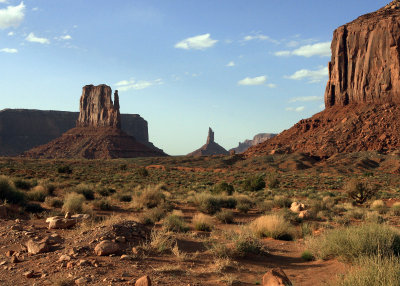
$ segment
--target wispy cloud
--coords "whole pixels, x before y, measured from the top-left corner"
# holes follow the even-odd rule
[[[10,32],[6,35],[10,36],[14,36],[15,34],[15,33],[11,31],[12,32]]]
[[[204,50],[213,46],[218,42],[218,40],[212,39],[209,33],[205,34],[192,37],[187,38],[175,44],[175,48],[183,49],[188,50],[192,49],[199,50]]]
[[[289,100],[289,103],[301,102],[305,102],[318,101],[322,100],[324,98],[321,96],[306,96],[302,97],[296,97]]]
[[[238,82],[239,85],[251,86],[258,85],[262,85],[266,83],[267,79],[268,78],[264,75],[262,76],[255,77],[253,78],[247,77],[239,81]]]
[[[330,42],[323,42],[319,43],[307,45],[302,46],[297,49],[290,51],[291,50],[286,50],[275,52],[275,56],[281,56],[279,57],[288,56],[297,56],[310,57],[314,56],[327,57],[331,56],[331,52],[330,48],[331,44]]]
[[[35,35],[32,31],[26,38],[27,41],[29,42],[33,42],[43,44],[50,44],[50,40],[49,39],[35,36]]]
[[[230,67],[234,67],[235,66],[235,62],[233,61],[231,61],[225,66]]]
[[[268,41],[276,44],[280,44],[278,43],[280,42],[266,35],[261,34],[257,33],[256,33],[252,35],[248,35],[243,38],[244,41],[251,41],[255,40],[264,41]]]
[[[297,107],[288,107],[284,110],[289,111],[300,112],[304,111],[305,107],[304,106],[301,106]]]
[[[4,9],[0,9],[0,29],[6,29],[12,27],[17,27],[21,24],[24,19],[25,15],[25,8],[26,8],[23,2],[22,1],[19,5],[15,6],[8,6]],[[5,1],[1,3],[7,3]]]
[[[0,49],[0,52],[7,53],[18,53],[18,50],[13,48],[2,48],[4,49]]]
[[[329,72],[327,67],[321,67],[320,69],[316,70],[312,70],[304,69],[297,71],[292,75],[284,77],[286,78],[294,80],[301,80],[306,79],[311,83],[321,82],[323,80],[329,75]]]
[[[67,34],[68,35],[59,36],[61,37],[57,37],[54,39],[66,41],[68,40],[70,40],[73,38],[71,36]]]
[[[118,89],[120,91],[126,91],[132,89],[139,90],[147,88],[152,86],[157,85],[163,84],[163,83],[162,79],[158,79],[151,81],[137,81],[133,79],[129,79],[131,80],[123,80],[116,83],[115,85]]]

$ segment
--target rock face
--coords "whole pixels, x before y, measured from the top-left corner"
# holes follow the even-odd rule
[[[45,144],[59,137],[68,130],[75,126],[80,112],[51,111],[20,109],[5,109],[0,112],[0,156],[15,156],[20,154],[37,146]],[[121,114],[121,129],[129,135],[134,137],[139,142],[152,148],[155,148],[149,140],[148,133],[148,122],[137,114]]]
[[[114,96],[114,105],[111,98],[111,88],[105,84],[97,86],[90,85],[84,86],[80,100],[80,112],[76,126],[79,127],[112,127],[121,128],[121,123],[119,107],[119,102],[118,91],[115,91]]]
[[[214,141],[214,134],[213,129],[209,128],[207,140],[207,143],[204,145],[199,149],[187,155],[188,156],[202,156],[221,155],[229,155],[229,152],[221,146]]]
[[[156,156],[165,156],[166,154],[161,150],[154,147],[149,147],[139,142],[133,137],[127,134],[120,129],[121,124],[119,108],[118,92],[115,93],[114,105],[111,100],[111,90],[108,86],[102,85],[95,87],[90,85],[83,88],[80,104],[80,113],[77,122],[77,127],[70,129],[61,136],[46,144],[32,149],[24,153],[22,156],[33,158],[76,158],[99,159],[126,158]]]
[[[394,1],[378,11],[360,17],[354,21],[339,28],[335,31],[332,43],[332,57],[329,67],[329,79],[325,95],[325,101],[326,109],[310,118],[302,120],[289,129],[284,131],[277,136],[246,151],[246,156],[262,155],[299,152],[323,158],[332,156],[338,153],[344,153],[364,151],[375,151],[388,152],[400,148],[400,135],[398,131],[400,127],[400,77],[400,1]]]
[[[360,17],[354,21],[338,28],[334,33],[331,47],[332,51],[332,57],[329,66],[329,80],[327,84],[325,95],[325,103],[326,107],[338,105],[344,106],[353,103],[400,103],[400,43],[399,39],[400,33],[400,3],[398,0],[392,2],[383,8],[375,12]]]
[[[255,135],[252,140],[246,140],[243,142],[239,142],[239,143],[238,147],[233,148],[229,150],[230,152],[233,151],[238,154],[245,152],[247,149],[251,147],[261,143],[276,136],[278,134],[268,133],[262,133]]]

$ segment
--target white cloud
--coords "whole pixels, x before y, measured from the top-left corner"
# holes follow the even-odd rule
[[[4,29],[12,27],[17,27],[21,24],[24,19],[25,15],[25,6],[23,2],[16,6],[8,6],[4,9],[0,9],[0,29]],[[7,2],[2,2],[5,3]]]
[[[18,53],[18,50],[13,48],[2,48],[4,49],[0,49],[0,52],[9,53]]]
[[[143,89],[156,85],[158,85],[163,84],[163,83],[162,79],[158,79],[151,81],[137,81],[133,79],[129,79],[131,80],[123,80],[116,83],[115,85],[118,89],[120,91],[126,91],[132,89],[140,90]]]
[[[266,83],[267,79],[267,77],[265,76],[258,76],[253,78],[247,77],[239,81],[238,82],[239,85],[262,85]]]
[[[319,101],[323,99],[323,97],[319,96],[305,96],[303,97],[299,97],[293,98],[289,100],[289,103],[300,102],[304,102]]]
[[[34,7],[33,9],[32,7],[32,11],[39,11],[39,8],[38,7]]]
[[[209,33],[201,35],[200,35],[188,38],[181,41],[175,44],[175,48],[178,48],[187,50],[191,49],[202,50],[209,48],[215,45],[218,41],[211,38]]]
[[[299,47],[299,48],[292,51],[285,50],[283,51],[279,51],[275,53],[275,56],[289,56],[293,55],[297,56],[310,57],[314,56],[327,57],[331,56],[331,48],[330,50],[331,43],[329,42],[322,42],[320,43],[312,44]]]
[[[62,40],[70,40],[73,38],[69,35],[63,35],[65,36],[60,36],[59,39]]]
[[[235,65],[234,61],[231,61],[225,66],[230,67],[234,67]]]
[[[326,67],[321,67],[321,68],[317,70],[313,70],[303,69],[295,72],[293,75],[287,76],[285,78],[296,80],[299,80],[308,79],[310,83],[314,83],[319,82],[325,79],[329,74],[328,68]]]
[[[288,111],[301,112],[306,108],[304,106],[300,106],[298,107],[288,107],[284,110]]]
[[[6,0],[0,0],[0,3],[8,3],[8,1]]]
[[[291,51],[283,50],[284,51],[279,51],[274,53],[276,57],[277,56],[282,57],[289,56],[291,55]]]
[[[254,40],[267,41],[277,44],[279,44],[279,41],[275,40],[270,37],[266,35],[259,34],[256,34],[252,35],[248,35],[243,38],[244,41],[250,41]]]
[[[11,31],[12,32],[10,32],[6,35],[10,36],[14,36],[15,33]]]
[[[50,43],[49,39],[45,38],[43,38],[35,36],[33,32],[31,32],[26,38],[27,41],[32,42],[43,44],[48,44]]]
[[[275,84],[271,83],[266,85],[271,88],[275,88],[278,86]]]

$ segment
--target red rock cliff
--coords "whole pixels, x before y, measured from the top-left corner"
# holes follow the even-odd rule
[[[80,113],[77,122],[77,127],[114,127],[121,128],[118,91],[115,91],[114,98],[114,105],[111,99],[111,88],[105,84],[96,86],[90,85],[84,86],[80,100]]]
[[[329,66],[329,80],[327,84],[325,95],[325,106],[330,107],[336,105],[343,106],[352,103],[400,103],[400,1],[396,0],[376,12],[362,16],[352,22],[338,28],[334,33],[331,47],[332,51],[332,57]]]

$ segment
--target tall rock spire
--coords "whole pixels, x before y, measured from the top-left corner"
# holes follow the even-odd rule
[[[214,134],[213,130],[209,127],[208,135],[207,140],[207,144],[213,143],[214,141]]]

